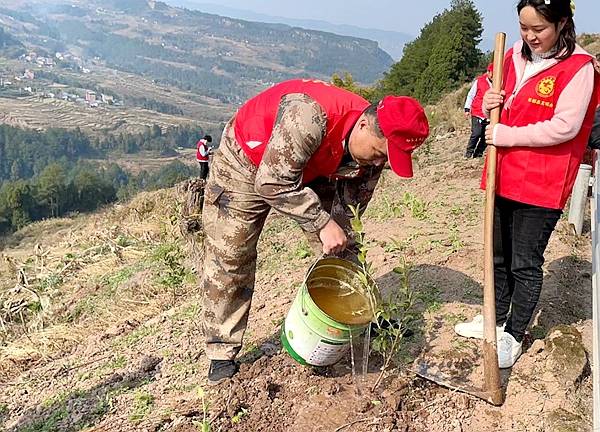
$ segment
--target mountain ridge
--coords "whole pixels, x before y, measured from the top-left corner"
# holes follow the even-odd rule
[[[271,23],[277,23],[310,29],[328,32],[341,35],[352,36],[377,41],[382,49],[389,54],[396,60],[401,58],[404,45],[416,36],[407,33],[380,29],[368,28],[352,25],[332,23],[324,20],[291,18],[260,13],[244,9],[239,9],[210,3],[198,2],[191,0],[167,0],[167,3],[181,7],[192,9],[201,10],[205,12],[241,19]]]

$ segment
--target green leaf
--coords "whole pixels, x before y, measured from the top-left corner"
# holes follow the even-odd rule
[[[359,219],[352,219],[351,222],[351,226],[353,231],[357,233],[362,233],[363,231],[363,224],[361,220]]]

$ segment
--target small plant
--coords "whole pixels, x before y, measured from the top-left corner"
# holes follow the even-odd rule
[[[202,401],[203,419],[201,422],[196,422],[198,421],[193,422],[199,431],[204,432],[211,432],[211,423],[208,417],[208,403],[205,397],[205,393],[202,387],[199,386],[196,391],[198,396]]]
[[[120,247],[125,248],[134,244],[135,244],[134,240],[124,235],[119,235],[116,239],[115,241],[116,245]]]
[[[146,392],[140,391],[135,394],[134,399],[133,411],[129,417],[130,421],[134,423],[138,423],[142,421],[150,411],[154,403],[154,396]]]
[[[450,213],[455,216],[459,216],[463,213],[463,209],[459,206],[455,204],[455,205],[452,206],[450,210]]]
[[[295,256],[301,259],[302,259],[313,256],[313,252],[309,244],[304,240],[305,241],[302,241],[298,244],[294,253]]]
[[[234,424],[240,423],[244,417],[246,417],[248,414],[249,409],[242,407],[239,412],[234,415],[231,419],[231,422]]]
[[[538,325],[534,325],[531,329],[530,331],[531,335],[534,340],[540,339],[544,339],[547,335],[548,332],[547,329],[542,326]]]
[[[106,363],[105,367],[111,370],[118,369],[125,367],[127,364],[127,359],[125,356],[121,355],[115,355],[111,360]]]
[[[464,314],[460,313],[456,314],[452,313],[444,314],[444,318],[447,323],[452,326],[460,322],[466,321],[468,319],[467,318]]]
[[[52,291],[58,289],[63,282],[63,279],[61,275],[57,273],[53,273],[42,279],[38,282],[38,287],[42,292]]]
[[[244,356],[248,356],[250,358],[258,358],[262,356],[262,352],[259,346],[254,342],[250,341],[251,342],[246,343],[244,347],[243,352]]]
[[[50,413],[50,415],[40,420],[37,420],[23,427],[19,430],[23,432],[53,432],[57,431],[62,430],[61,426],[63,422],[68,416],[68,412],[66,406],[63,405],[58,407]]]
[[[178,290],[183,286],[187,274],[187,270],[183,265],[184,254],[179,244],[173,243],[167,243],[159,246],[154,252],[153,257],[155,261],[160,262],[164,268],[161,272],[159,283],[168,289],[171,292],[174,302],[178,294]]]
[[[139,269],[135,266],[130,266],[122,268],[115,272],[107,275],[102,276],[100,280],[100,284],[108,288],[107,296],[110,298],[116,293],[121,285],[129,280],[135,273]]]
[[[398,217],[402,216],[403,212],[402,205],[394,202],[389,199],[387,195],[383,195],[384,207],[384,214],[389,217]]]
[[[402,339],[409,324],[416,320],[416,315],[414,308],[417,299],[414,295],[409,282],[410,265],[403,258],[400,265],[393,270],[401,276],[400,290],[396,290],[386,299],[382,301],[380,291],[373,281],[371,264],[367,260],[368,248],[365,238],[359,207],[349,206],[353,216],[351,222],[359,252],[358,259],[360,266],[359,278],[370,300],[374,314],[372,325],[375,325],[376,336],[372,341],[373,350],[382,355],[384,364],[376,381],[372,388],[372,392],[377,388],[389,366],[400,350]]]
[[[387,253],[398,255],[404,253],[405,251],[413,246],[413,242],[419,237],[419,233],[415,233],[410,235],[410,236],[403,240],[393,238],[392,237],[388,243],[385,243],[384,250]]]
[[[417,314],[415,310],[415,306],[418,300],[411,287],[409,277],[411,269],[411,265],[402,256],[400,265],[393,269],[394,273],[400,275],[400,286],[389,295],[379,306],[376,312],[375,327],[376,336],[372,342],[373,350],[379,353],[383,358],[383,365],[379,376],[373,386],[373,390],[375,390],[401,348],[401,343],[406,331],[417,319]]]
[[[381,221],[388,220],[392,218],[401,217],[404,211],[402,203],[393,201],[388,194],[384,193],[377,199],[377,202],[370,206],[367,211],[370,216],[376,219]]]
[[[450,233],[448,238],[449,248],[449,255],[457,252],[464,247],[464,244],[460,238],[458,227],[455,223],[450,228]]]
[[[413,217],[418,220],[422,220],[427,219],[428,215],[427,213],[428,207],[428,203],[410,193],[411,192],[405,192],[403,196],[402,201],[403,205],[407,207],[410,211]]]
[[[405,250],[406,246],[405,242],[394,238],[391,238],[389,243],[386,243],[384,247],[384,251],[387,253],[401,253]]]

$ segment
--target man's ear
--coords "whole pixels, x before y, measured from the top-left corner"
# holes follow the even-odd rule
[[[360,118],[358,124],[360,129],[368,128],[370,124],[367,118],[363,116],[363,117]]]

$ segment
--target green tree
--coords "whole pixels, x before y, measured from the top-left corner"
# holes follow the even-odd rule
[[[162,136],[162,132],[160,126],[156,124],[153,124],[151,128],[150,135],[153,138],[158,138]]]
[[[20,229],[32,220],[31,213],[34,206],[34,201],[32,195],[31,189],[27,181],[21,180],[11,182],[4,182],[0,188],[0,231],[8,231],[14,229]]]
[[[66,176],[65,171],[62,165],[58,163],[52,163],[45,168],[37,179],[36,186],[37,201],[47,208],[50,217],[55,217],[61,215],[61,206],[66,199]]]
[[[349,72],[345,72],[343,77],[340,77],[337,73],[332,75],[331,83],[337,87],[345,89],[361,96],[369,101],[374,102],[377,97],[376,94],[376,89],[373,87],[364,87],[360,86],[355,82],[353,77]]]
[[[401,60],[395,64],[379,83],[379,90],[385,94],[401,94],[415,97],[424,103],[434,103],[446,92],[457,88],[471,77],[482,62],[483,55],[477,47],[481,40],[482,26],[482,18],[471,0],[452,0],[450,8],[435,17],[423,28],[419,37],[405,47],[404,54]]]
[[[12,162],[10,176],[11,180],[17,180],[21,178],[21,171],[22,173],[21,163],[19,160],[15,160]]]
[[[99,173],[88,168],[84,168],[79,170],[74,177],[72,184],[76,199],[73,204],[73,210],[87,211],[96,209],[98,206],[106,204],[116,199],[116,191],[112,184],[103,178]]]

